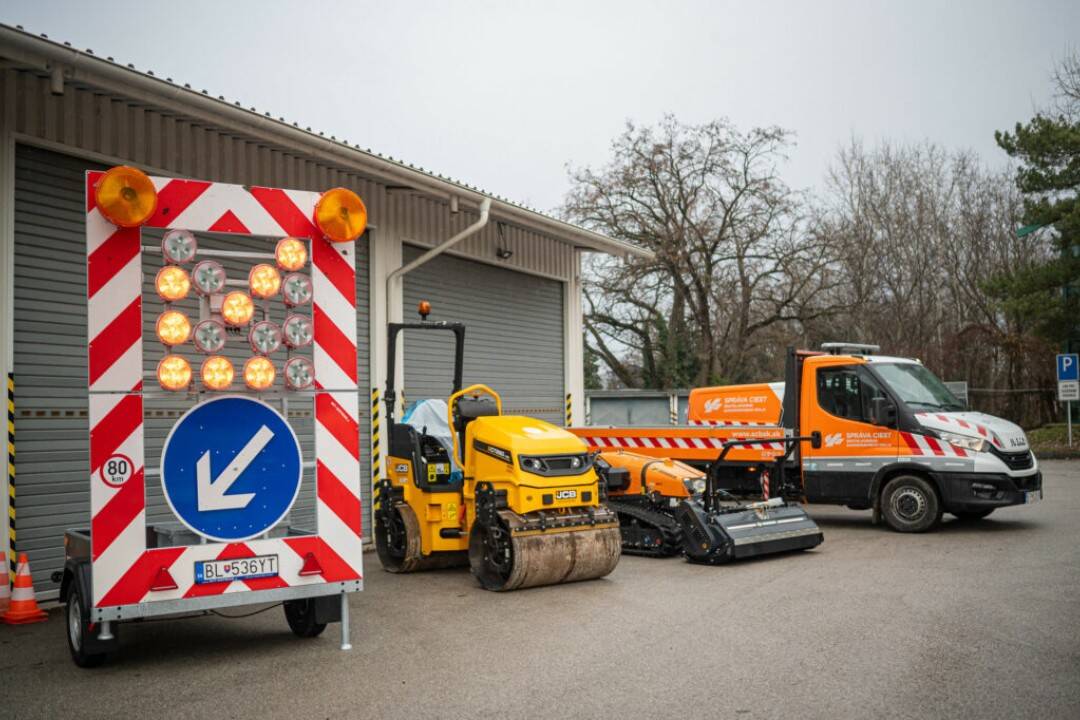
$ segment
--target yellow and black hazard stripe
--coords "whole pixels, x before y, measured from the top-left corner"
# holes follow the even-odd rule
[[[16,527],[16,498],[15,475],[15,411],[14,388],[14,374],[9,372],[7,380],[7,465],[9,501],[8,505],[9,547],[8,557],[9,571],[9,581],[13,583],[17,568]]]
[[[378,482],[381,478],[381,426],[380,403],[380,394],[377,387],[373,387],[371,391],[371,443],[372,459],[371,463],[373,484]]]
[[[565,409],[565,427],[571,427],[572,423],[572,396],[571,392],[566,394]]]

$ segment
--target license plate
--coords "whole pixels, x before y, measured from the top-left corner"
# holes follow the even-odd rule
[[[245,558],[239,558],[227,560],[219,560],[197,561],[195,565],[195,581],[199,584],[215,583],[271,577],[278,576],[278,555],[264,555]]]
[[[1025,504],[1029,504],[1037,502],[1042,500],[1043,496],[1042,489],[1034,491],[1025,491]]]

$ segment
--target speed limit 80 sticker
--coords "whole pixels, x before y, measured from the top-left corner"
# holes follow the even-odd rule
[[[129,457],[121,454],[117,454],[109,457],[101,466],[99,472],[99,476],[104,483],[112,487],[117,488],[122,487],[132,476],[134,472],[134,465]]]

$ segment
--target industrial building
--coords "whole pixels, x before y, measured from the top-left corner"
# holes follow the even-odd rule
[[[80,49],[11,27],[0,25],[0,371],[13,382],[14,463],[4,479],[4,553],[28,552],[40,598],[56,595],[48,576],[63,565],[63,529],[86,524],[89,518],[87,385],[85,171],[126,163],[156,175],[319,191],[342,185],[360,194],[369,211],[370,229],[357,244],[357,290],[360,387],[375,390],[383,385],[386,322],[415,317],[412,310],[422,298],[431,301],[435,318],[467,323],[465,382],[486,382],[501,392],[510,413],[530,414],[562,425],[569,413],[579,422],[584,421],[580,256],[586,250],[629,256],[642,251],[459,182],[295,124],[271,114],[114,60],[97,51]],[[407,339],[401,371],[406,398],[445,396],[449,390],[445,358],[450,341]],[[408,264],[481,219],[483,206],[491,207],[487,222],[476,233],[413,269]],[[361,448],[371,447],[371,405],[362,411]],[[148,483],[148,507],[167,512],[152,479]],[[371,477],[370,453],[365,453],[361,472]],[[364,482],[363,503],[369,510],[371,482]]]

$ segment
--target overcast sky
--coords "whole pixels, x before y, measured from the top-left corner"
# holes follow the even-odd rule
[[[782,173],[793,187],[817,187],[837,148],[854,135],[866,141],[931,139],[949,147],[974,149],[990,164],[1004,161],[992,133],[1027,118],[1050,97],[1049,72],[1056,58],[1080,41],[1080,4],[1077,0],[1013,2],[795,2],[445,2],[166,2],[59,2],[5,2],[0,19],[193,86],[442,173],[547,211],[559,205],[567,188],[566,165],[599,165],[627,119],[651,124],[668,112],[691,124],[725,116],[742,128],[775,124],[795,131],[798,140]]]

